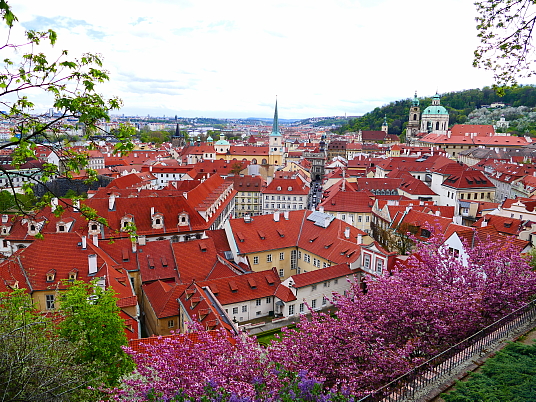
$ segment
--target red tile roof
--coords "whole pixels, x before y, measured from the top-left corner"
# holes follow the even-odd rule
[[[292,276],[293,286],[295,288],[300,288],[314,284],[338,278],[345,277],[349,276],[354,274],[354,271],[351,270],[348,264],[344,263],[336,265],[317,270],[307,272],[295,275]]]

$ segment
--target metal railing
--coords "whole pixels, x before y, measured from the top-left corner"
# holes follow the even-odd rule
[[[398,402],[415,400],[424,395],[428,389],[429,390],[442,384],[471,364],[476,359],[495,349],[498,344],[515,334],[519,334],[530,324],[536,320],[536,299],[496,321],[483,329],[416,367],[379,389],[362,398],[359,402],[375,402],[379,401],[392,402]]]

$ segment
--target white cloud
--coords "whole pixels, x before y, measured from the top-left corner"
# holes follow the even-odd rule
[[[270,117],[277,94],[282,118],[290,118],[365,113],[392,100],[411,97],[416,90],[423,95],[480,87],[491,84],[491,74],[471,68],[472,54],[477,42],[474,19],[474,6],[466,0],[410,0],[405,2],[397,0],[293,0],[262,2],[247,0],[201,0],[191,1],[157,0],[149,3],[143,0],[97,0],[81,9],[79,3],[65,0],[42,1],[28,0],[12,5],[23,26],[56,29],[60,37],[57,47],[80,51],[98,52],[103,55],[105,67],[110,71],[112,81],[102,87],[106,92],[123,98],[125,114],[148,114],[166,110],[165,114],[241,117],[253,116]]]

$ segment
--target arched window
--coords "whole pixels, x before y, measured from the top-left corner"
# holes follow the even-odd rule
[[[257,159],[255,158],[252,159],[252,164],[255,164],[253,165],[257,164]]]
[[[265,164],[267,164],[267,160],[264,158],[263,157],[262,162],[263,166]]]
[[[417,120],[417,115],[415,114],[413,114],[413,119],[414,121]]]
[[[439,122],[436,122],[436,130],[439,130]]]

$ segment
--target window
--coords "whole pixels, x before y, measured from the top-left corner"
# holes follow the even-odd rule
[[[338,284],[338,279],[335,279],[334,282],[335,285]]]
[[[383,265],[383,260],[381,259],[377,259],[377,265],[376,270],[378,273],[382,273]]]
[[[362,221],[362,216],[360,215],[358,215],[358,222],[361,223]]]
[[[272,262],[272,254],[268,254],[266,258],[267,258],[267,262]]]
[[[242,313],[247,312],[247,305],[243,305],[242,308],[242,312],[244,312]]]
[[[271,297],[266,297],[266,302],[267,304],[271,303]]]
[[[327,303],[327,298],[324,296],[322,300],[322,304],[324,307]]]
[[[422,229],[421,232],[421,236],[425,238],[429,238],[431,236],[431,232],[430,231],[426,229]]]
[[[366,219],[367,224],[370,220],[370,216],[367,215],[366,218]]]
[[[315,258],[313,260],[313,265],[316,267],[320,268],[320,260],[319,260]]]
[[[315,309],[316,307],[316,299],[313,299],[311,302],[311,308]]]
[[[295,305],[289,305],[289,315],[293,315],[294,313],[294,309]]]
[[[168,328],[170,328],[174,327],[174,320],[168,320]]]
[[[55,309],[55,297],[53,294],[50,294],[46,295],[46,308],[47,310],[51,310]]]
[[[302,257],[302,252],[300,251],[298,251],[298,259],[301,259]]]
[[[256,306],[261,306],[262,300],[261,299],[257,299],[256,302]]]
[[[305,308],[304,303],[300,303],[299,308],[299,312],[302,313],[304,312]]]
[[[279,255],[279,260],[284,260],[284,252],[280,252]]]
[[[313,291],[317,289],[317,285],[315,283],[313,286],[312,284],[312,289]]]
[[[256,314],[258,316],[259,316],[263,313],[261,311],[257,311]]]
[[[304,260],[306,263],[310,263],[310,255],[306,254],[304,254]]]
[[[370,255],[368,254],[364,254],[364,258],[363,263],[364,266],[367,270],[370,266]]]
[[[330,282],[328,281],[326,283],[325,281],[323,285],[325,286],[323,287],[329,287],[330,286]]]
[[[279,269],[279,275],[280,277],[284,277],[284,269]]]
[[[253,264],[259,264],[259,258],[258,256],[254,256],[253,259]]]
[[[291,250],[291,269],[296,269],[297,267],[297,250]]]
[[[327,262],[323,262],[323,268],[327,268],[329,266]]]
[[[238,307],[233,307],[233,311],[232,309],[233,314],[238,314]]]

